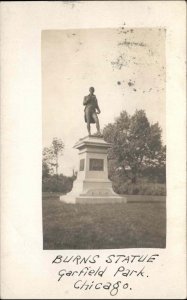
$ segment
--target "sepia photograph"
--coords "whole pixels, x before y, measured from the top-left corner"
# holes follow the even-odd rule
[[[42,82],[42,200],[43,244],[43,250],[70,249],[108,249],[131,248],[166,248],[166,112],[165,108],[166,94],[166,60],[165,49],[166,29],[162,27],[152,27],[143,28],[127,27],[125,21],[122,27],[112,28],[80,29],[56,30],[43,30],[41,36]]]
[[[184,299],[187,293],[186,280],[186,91],[186,2],[182,1],[0,1],[1,17],[1,142],[1,265],[1,299]]]

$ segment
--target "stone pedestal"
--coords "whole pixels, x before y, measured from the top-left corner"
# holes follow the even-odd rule
[[[126,202],[126,198],[120,196],[113,191],[112,186],[112,182],[108,178],[108,170],[107,155],[107,151],[111,144],[106,143],[102,137],[90,136],[86,137],[81,139],[75,144],[74,148],[79,149],[79,169],[78,173],[77,178],[74,182],[72,191],[66,195],[62,195],[60,198],[61,201],[69,203],[117,203]]]

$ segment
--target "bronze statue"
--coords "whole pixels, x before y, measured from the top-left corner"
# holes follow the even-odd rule
[[[91,135],[91,131],[90,124],[92,123],[96,123],[97,132],[96,134],[97,136],[101,136],[99,121],[97,114],[100,114],[101,111],[100,110],[96,96],[94,94],[94,87],[90,87],[89,92],[90,92],[89,95],[84,97],[83,105],[85,105],[84,113],[85,121],[87,124],[87,128],[89,136]]]

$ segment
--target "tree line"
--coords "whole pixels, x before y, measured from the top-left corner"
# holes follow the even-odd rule
[[[45,192],[57,192],[66,193],[71,191],[73,184],[73,182],[76,178],[76,173],[73,169],[72,174],[72,176],[66,176],[62,174],[59,174],[59,158],[63,155],[63,151],[65,146],[62,140],[55,137],[52,141],[51,145],[49,147],[45,147],[43,148],[42,159],[42,191]]]

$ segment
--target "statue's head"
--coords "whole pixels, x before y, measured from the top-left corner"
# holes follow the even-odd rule
[[[91,94],[93,94],[95,90],[94,87],[90,87],[89,90]]]

